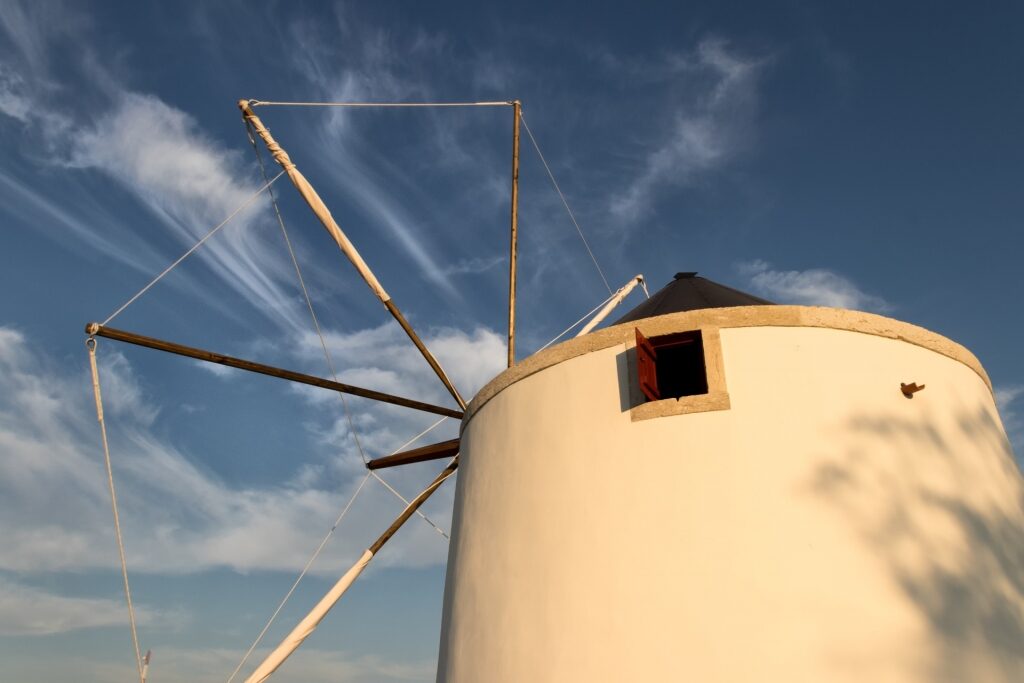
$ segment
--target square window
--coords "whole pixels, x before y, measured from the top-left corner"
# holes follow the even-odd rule
[[[641,390],[648,401],[699,395],[709,393],[707,374],[702,336],[700,330],[677,333],[647,339],[636,329],[636,343],[638,377]]]

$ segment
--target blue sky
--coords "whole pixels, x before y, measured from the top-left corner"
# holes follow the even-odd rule
[[[780,302],[824,304],[875,311],[927,327],[963,343],[979,356],[992,377],[1017,454],[1024,450],[1024,321],[1019,311],[1024,166],[1021,7],[1012,3],[819,6],[813,3],[507,4],[154,3],[6,2],[0,6],[0,338],[0,680],[128,680],[133,668],[81,329],[88,320],[103,319],[255,191],[263,181],[234,103],[238,100],[523,100],[525,115],[613,288],[642,272],[656,288],[680,270],[691,270]],[[357,445],[336,396],[101,340],[99,352],[142,647],[155,651],[150,680],[224,681],[363,477]],[[468,396],[503,365],[511,113],[506,109],[356,111],[264,108],[259,112]],[[118,327],[317,374],[328,373],[280,233],[265,195],[115,320]],[[283,681],[433,681],[447,542],[422,520],[412,520],[280,676]],[[284,180],[274,187],[341,380],[443,404],[446,394]],[[525,138],[521,172],[520,350],[535,350],[608,294]],[[275,643],[403,506],[372,479],[267,637]],[[434,421],[430,417],[351,399],[354,432],[370,457],[389,453]],[[409,497],[434,475],[435,463],[387,473],[388,482]],[[424,510],[440,527],[450,528],[450,484]],[[425,438],[450,438],[456,426],[444,423]]]

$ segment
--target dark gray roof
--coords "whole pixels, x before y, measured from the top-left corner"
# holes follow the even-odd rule
[[[774,305],[769,301],[740,291],[699,276],[694,272],[682,272],[675,275],[674,280],[613,323],[618,324],[645,318],[677,312],[701,309],[756,305]]]

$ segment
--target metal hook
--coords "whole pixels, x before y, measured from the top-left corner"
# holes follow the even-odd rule
[[[901,391],[903,395],[907,398],[912,398],[915,393],[920,391],[925,388],[925,384],[919,385],[915,382],[907,384],[905,383],[901,383]]]

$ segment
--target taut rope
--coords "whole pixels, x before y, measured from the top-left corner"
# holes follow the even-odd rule
[[[88,350],[97,417],[100,427],[107,475],[112,507],[115,533],[119,551],[121,567],[135,657],[140,683],[145,683],[145,677],[137,633],[135,613],[131,597],[126,561],[126,555],[121,530],[107,434],[105,423],[98,368],[96,358],[97,340],[93,337],[89,337],[86,342]]]
[[[609,283],[602,270],[581,228],[555,178],[530,128],[521,112],[520,113],[520,118],[537,153],[550,179],[566,210],[580,237],[588,253],[610,295],[613,293]]]
[[[393,494],[407,506],[412,503],[403,496],[374,470],[368,470],[371,475],[375,478]],[[432,527],[443,537],[447,540],[450,540],[449,535],[438,525],[423,513],[417,509],[416,513]]]
[[[179,258],[171,264],[138,292],[116,310],[102,322],[101,327],[106,325],[140,297],[160,280],[195,251],[212,236],[236,217],[239,213],[256,199],[262,192],[266,190],[286,172],[283,171],[272,179],[268,180],[265,185],[247,199],[225,219],[211,230]]]
[[[288,106],[311,107],[381,107],[390,108],[413,107],[477,107],[500,106],[513,106],[513,101],[452,102],[338,102],[301,102],[248,100],[250,106]]]
[[[346,515],[369,478],[369,471],[368,471],[330,529],[324,537],[302,570],[261,631],[226,682],[231,683],[252,653],[259,644],[316,559],[334,532]]]
[[[547,348],[559,340],[595,313],[615,296],[614,293],[607,297],[588,312],[558,335],[537,350],[538,352]]]
[[[301,269],[288,234],[283,216],[272,189],[268,191],[280,229],[282,233],[303,295],[322,348],[329,371],[334,381],[338,381],[336,370],[307,288]],[[365,467],[369,461],[362,446],[361,440],[356,429],[349,405],[344,394],[339,393],[346,421]],[[264,179],[267,179],[266,168],[259,150],[252,124],[246,118],[245,123],[249,140],[252,145]],[[371,472],[386,488],[405,504],[410,504],[402,495],[375,472]],[[421,511],[417,509],[415,513],[447,539],[448,535]],[[413,439],[418,438],[444,420],[440,420]]]
[[[272,189],[268,193],[280,228],[298,279],[299,284],[322,348],[327,366],[333,380],[338,381],[337,374],[309,294],[296,256],[288,234],[283,216]],[[348,427],[364,465],[369,461],[364,451],[353,421],[346,397],[339,393]],[[246,119],[245,123],[248,136],[258,162],[263,178],[267,180],[267,172],[250,122]]]

